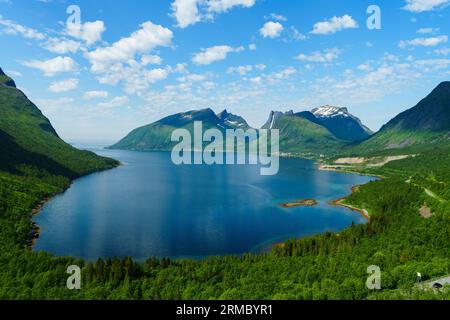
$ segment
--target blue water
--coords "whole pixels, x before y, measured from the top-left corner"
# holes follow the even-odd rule
[[[317,170],[314,161],[299,159],[281,159],[279,175],[273,176],[261,176],[258,166],[176,166],[172,164],[169,153],[145,153],[96,149],[96,153],[120,160],[124,164],[115,169],[90,175],[76,180],[69,190],[51,200],[35,219],[41,230],[41,235],[35,246],[35,250],[45,250],[59,256],[71,256],[94,260],[100,257],[118,257],[129,256],[141,260],[152,256],[179,258],[183,257],[200,258],[205,256],[238,254],[263,250],[275,242],[330,231],[339,231],[354,223],[366,223],[365,219],[357,213],[341,207],[330,206],[327,202],[349,194],[353,185],[366,183],[374,178],[357,175]],[[278,204],[305,198],[315,198],[319,203],[316,207],[281,208]]]

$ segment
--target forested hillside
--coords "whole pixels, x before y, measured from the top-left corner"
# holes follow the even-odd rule
[[[339,234],[330,233],[287,242],[274,248],[272,253],[229,257],[210,258],[203,261],[158,259],[150,258],[144,262],[136,262],[129,258],[101,260],[90,262],[68,258],[55,257],[47,253],[33,251],[30,246],[34,233],[31,215],[43,200],[65,190],[73,179],[87,173],[117,166],[117,161],[99,157],[92,153],[79,151],[62,141],[46,118],[15,86],[14,81],[0,73],[0,299],[367,299],[415,298],[428,299],[450,299],[450,290],[425,291],[415,286],[416,272],[422,273],[424,280],[450,275],[450,149],[445,145],[429,150],[415,150],[416,156],[408,159],[392,162],[380,168],[357,169],[361,172],[384,176],[381,180],[360,187],[346,200],[347,204],[367,210],[371,217],[366,225],[354,225]],[[69,291],[66,287],[66,268],[73,263],[82,267],[82,290]],[[382,272],[382,291],[370,291],[365,287],[369,265],[378,265]],[[424,207],[430,214],[425,217],[421,213]]]
[[[68,258],[55,258],[48,254],[32,252],[26,245],[29,217],[32,206],[45,196],[59,190],[58,181],[41,179],[11,177],[7,175],[2,176],[2,185],[8,185],[8,190],[2,189],[2,199],[9,199],[2,208],[1,229],[1,251],[0,262],[4,271],[0,274],[0,298],[51,299],[55,298],[74,299],[321,299],[450,299],[450,291],[433,292],[415,288],[416,273],[421,272],[425,280],[450,275],[450,208],[448,191],[450,183],[450,151],[442,151],[437,154],[426,154],[413,158],[390,163],[382,168],[374,169],[372,173],[384,175],[385,179],[360,186],[357,192],[348,198],[347,203],[368,210],[372,218],[367,225],[355,225],[338,234],[329,233],[299,240],[293,240],[275,248],[272,253],[266,254],[211,258],[203,261],[156,259],[152,258],[141,264],[130,259],[109,259],[88,263]],[[81,291],[70,291],[66,289],[66,267],[73,263],[83,266],[83,282]],[[368,265],[379,265],[382,272],[382,290],[377,292],[368,290],[365,285]],[[419,213],[419,209],[426,204],[434,214],[429,218],[424,218]],[[437,198],[427,195],[425,188],[432,190]]]

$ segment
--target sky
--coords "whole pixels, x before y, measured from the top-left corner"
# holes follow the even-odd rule
[[[218,113],[224,109],[242,116],[254,127],[261,127],[269,116],[270,111],[302,111],[325,105],[345,107],[375,131],[399,113],[414,106],[442,81],[450,80],[450,0],[326,0],[304,1],[280,0],[162,0],[154,1],[132,0],[81,0],[76,2],[60,0],[0,0],[0,67],[16,81],[17,85],[48,117],[62,138],[72,142],[85,141],[116,141],[137,127],[151,123],[171,114],[210,107]]]

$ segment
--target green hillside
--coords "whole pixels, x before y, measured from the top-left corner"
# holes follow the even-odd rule
[[[450,82],[442,82],[425,98],[414,107],[400,114],[389,122],[377,133],[369,139],[351,149],[352,153],[359,154],[378,152],[383,152],[384,150],[409,149],[420,146],[425,148],[429,145],[434,144],[445,144],[450,143]]]
[[[19,90],[4,83],[0,87],[0,149],[5,151],[0,153],[0,170],[15,172],[20,172],[26,166],[38,167],[52,174],[73,178],[85,174],[117,165],[116,161],[100,157],[91,152],[77,150],[59,138],[49,121],[33,103]]]
[[[308,120],[304,118],[293,115],[284,115],[275,121],[271,129],[280,129],[280,151],[282,152],[317,155],[324,154],[329,154],[338,150],[346,143],[338,139],[329,131],[324,127]]]
[[[366,224],[352,226],[337,234],[331,233],[288,241],[276,247],[270,253],[210,258],[203,260],[176,260],[150,258],[144,262],[136,262],[129,258],[110,258],[89,262],[69,257],[55,257],[50,254],[30,250],[30,241],[33,235],[32,212],[43,200],[67,188],[71,177],[117,165],[115,161],[76,150],[59,139],[50,123],[34,105],[7,80],[0,85],[0,152],[0,299],[256,299],[450,299],[450,288],[439,291],[427,291],[416,287],[416,273],[421,271],[424,281],[450,275],[450,146],[443,144],[433,150],[423,150],[418,156],[389,163],[379,168],[359,168],[360,172],[382,176],[385,178],[359,187],[344,203],[369,211],[370,221]],[[336,143],[323,128],[314,126],[300,118],[287,117],[279,120],[278,126],[284,133],[283,143],[286,147],[295,146],[295,134],[312,143],[324,143],[331,148]],[[70,290],[66,289],[67,267],[75,264],[82,268],[82,290]],[[367,268],[370,264],[380,266],[382,291],[371,291],[366,288]],[[420,213],[425,206],[432,214],[424,218]],[[312,135],[321,139],[307,140]]]
[[[1,253],[7,253],[14,252],[14,248],[22,248],[27,245],[33,236],[31,220],[31,211],[42,199],[63,191],[69,186],[72,179],[95,171],[107,169],[117,166],[118,162],[112,159],[100,157],[91,152],[77,150],[60,139],[49,121],[41,112],[21,91],[16,88],[13,80],[5,75],[0,68],[0,227]],[[6,257],[1,255],[0,261]]]
[[[171,151],[178,142],[171,142],[171,136],[174,130],[179,129],[185,129],[189,131],[193,137],[194,121],[202,121],[203,131],[210,129],[217,129],[223,132],[227,129],[242,128],[239,126],[233,127],[227,119],[235,119],[236,116],[227,113],[228,117],[223,117],[225,111],[218,116],[210,109],[203,110],[193,111],[173,115],[160,120],[154,123],[136,129],[131,132],[124,138],[117,143],[111,146],[110,149],[114,149],[138,151]],[[243,128],[247,128],[247,124],[243,121]]]

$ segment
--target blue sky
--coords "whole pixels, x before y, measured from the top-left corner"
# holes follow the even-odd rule
[[[450,78],[450,0],[340,0],[293,1],[289,0],[172,0],[144,1],[140,0],[116,1],[104,0],[71,2],[59,0],[0,0],[0,67],[15,79],[18,85],[38,106],[52,122],[61,136],[70,141],[113,141],[122,137],[132,129],[152,122],[173,113],[209,107],[218,112],[224,109],[243,116],[254,126],[262,126],[271,110],[288,111],[301,111],[328,104],[346,107],[372,129],[376,130],[398,113],[413,106],[439,83]],[[381,29],[369,29],[366,22],[370,15],[366,12],[370,5],[377,5],[381,11]],[[80,8],[80,20],[70,19],[67,10],[71,4]]]

